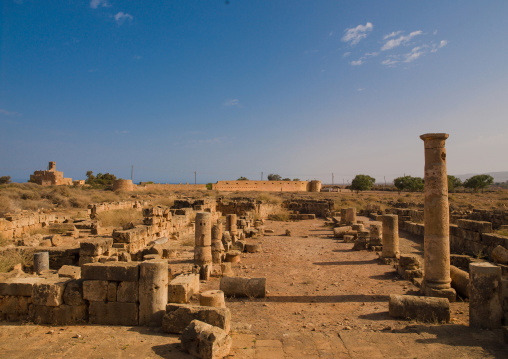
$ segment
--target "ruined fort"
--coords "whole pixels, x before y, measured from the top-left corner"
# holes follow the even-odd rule
[[[108,328],[151,328],[150,340],[158,343],[150,347],[142,340],[132,338],[128,331],[144,333],[143,329],[126,329],[121,336],[127,341],[118,350],[128,352],[131,346],[169,358],[176,352],[201,358],[267,358],[328,357],[332,358],[399,357],[504,357],[508,340],[508,237],[495,232],[508,228],[508,209],[450,211],[446,164],[446,133],[429,133],[421,136],[425,158],[425,187],[422,206],[411,206],[401,201],[382,206],[366,203],[363,207],[351,206],[344,198],[352,199],[357,194],[320,192],[321,181],[219,181],[208,191],[205,185],[134,184],[129,180],[116,180],[112,186],[115,191],[129,192],[130,200],[91,203],[78,214],[61,211],[39,211],[11,213],[0,219],[0,234],[7,244],[0,249],[2,255],[27,258],[0,276],[0,318],[14,334],[23,329],[18,323],[25,322],[65,329],[44,330],[41,336],[80,328],[80,335],[106,353],[108,344],[96,340],[91,331],[97,331],[107,338]],[[71,185],[72,181],[56,170],[53,161],[48,171],[36,171],[30,180],[45,186]],[[135,213],[137,219],[115,226],[104,225],[105,214]],[[150,190],[176,191],[172,203],[161,206]],[[72,345],[62,342],[68,353],[77,353]],[[271,192],[263,197],[253,197],[249,192]],[[2,353],[8,356],[15,350],[9,345]]]

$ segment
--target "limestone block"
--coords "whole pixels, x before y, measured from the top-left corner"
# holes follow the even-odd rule
[[[471,231],[477,232],[480,233],[491,233],[493,232],[492,227],[492,223],[490,222],[483,221],[479,221],[464,219],[459,219],[458,222],[458,227],[461,228]]]
[[[106,301],[108,292],[108,281],[90,280],[85,280],[83,283],[83,298],[90,301]]]
[[[112,302],[95,302],[91,301],[89,307],[89,324],[114,325],[119,325],[134,326],[138,325],[138,303]]]
[[[83,297],[83,281],[80,279],[76,280],[73,280],[68,283],[65,289],[63,296],[63,300],[64,304],[74,306],[78,306],[86,304],[86,303]]]
[[[252,243],[246,243],[245,247],[245,251],[248,253],[256,253],[261,251],[261,246],[260,244]]]
[[[345,234],[346,236],[352,229],[352,227],[350,226],[343,226],[341,227],[336,227],[333,229],[335,238],[343,238]]]
[[[508,264],[508,249],[505,248],[499,245],[492,251],[491,255],[492,259],[497,263],[504,264]]]
[[[118,282],[108,282],[108,284],[106,298],[108,302],[113,302],[117,301],[117,290]]]
[[[182,274],[171,280],[168,286],[168,303],[185,303],[189,302],[192,295],[199,292],[199,284],[200,286],[199,277],[197,274]]]
[[[87,256],[99,256],[107,253],[113,244],[113,238],[97,238],[95,239],[89,239],[80,243],[80,255]]]
[[[77,266],[64,265],[57,272],[59,277],[61,277],[73,279],[80,279],[81,277],[81,268]]]
[[[211,246],[207,246],[205,247],[195,247],[194,254],[194,263],[198,265],[208,264],[213,262],[212,251]]]
[[[420,261],[418,256],[414,255],[400,255],[399,262],[398,260],[398,265],[406,270],[411,270],[420,268]]]
[[[199,274],[200,280],[202,280],[206,281],[210,279],[212,268],[212,264],[205,264],[199,267]]]
[[[241,260],[241,252],[237,250],[231,250],[227,252],[226,255],[225,261],[228,262],[235,263],[239,263]]]
[[[95,263],[99,262],[99,256],[84,256],[80,255],[79,260],[79,266],[82,267],[86,264],[91,263]]]
[[[124,281],[138,282],[139,278],[139,263],[133,262],[108,262],[104,263],[91,263],[83,265],[82,270],[82,278],[85,280],[93,280]]]
[[[470,327],[481,328],[497,328],[501,326],[501,321],[503,317],[503,313],[501,299],[501,268],[488,262],[470,263],[469,303],[470,321]]]
[[[221,270],[222,276],[234,276],[234,274],[232,270],[232,267],[230,262],[224,262],[226,263],[221,263]]]
[[[138,293],[139,289],[138,288],[138,282],[125,282],[123,281],[118,283],[116,300],[119,302],[125,302],[134,303],[138,302],[138,297],[139,299]]]
[[[182,334],[181,339],[182,347],[184,351],[188,352],[192,355],[204,359],[216,359],[228,356],[232,343],[231,337],[223,330],[197,320],[193,320],[185,329]]]
[[[0,296],[22,296],[31,297],[34,284],[43,280],[39,277],[14,277],[3,280],[0,284]]]
[[[395,295],[390,295],[389,308],[389,315],[392,317],[408,319],[413,319],[428,322],[449,322],[450,318],[450,308],[449,301],[445,298],[423,297],[404,295]]]
[[[451,285],[456,291],[460,295],[465,298],[469,298],[469,273],[466,272],[450,264],[450,269]]]
[[[0,296],[0,314],[17,314],[28,315],[29,311],[29,307],[32,302],[31,297],[25,296]]]
[[[201,306],[195,306],[184,304],[168,304],[166,307],[166,313],[163,318],[162,325],[163,332],[176,334],[181,333],[189,325],[192,320],[199,320],[222,329],[229,333],[231,321],[231,314],[228,308],[224,308]]]
[[[66,325],[73,324],[83,324],[87,322],[88,316],[87,306],[85,305],[72,306],[63,304],[63,305],[56,307],[49,307],[41,305],[32,305],[30,312],[30,316],[33,322],[37,324]]]
[[[355,240],[355,236],[350,234],[346,234],[348,235],[344,235],[343,238],[345,243],[353,243]],[[352,232],[347,232],[350,233]]]
[[[34,253],[33,258],[33,262],[34,272],[38,274],[45,270],[49,270],[49,252],[40,252],[38,253]]]
[[[47,278],[39,282],[34,283],[32,290],[32,300],[34,304],[46,306],[50,306],[54,307],[63,304],[63,294],[66,286],[71,280],[64,278]]]
[[[226,307],[225,303],[224,292],[220,290],[210,290],[208,291],[202,292],[200,295],[200,305],[203,306],[220,307],[224,308]]]
[[[222,277],[220,283],[220,290],[222,290],[226,296],[244,297],[248,297],[261,298],[266,296],[266,278],[257,278],[235,277]]]

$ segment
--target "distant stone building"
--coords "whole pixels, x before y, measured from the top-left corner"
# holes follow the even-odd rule
[[[56,162],[51,161],[53,162],[49,162],[49,166],[48,170],[40,171],[35,171],[34,174],[30,175],[30,182],[39,184],[43,186],[66,185],[73,185],[72,178],[63,178],[63,171],[56,171]]]

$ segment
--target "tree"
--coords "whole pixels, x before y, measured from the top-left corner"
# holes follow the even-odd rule
[[[462,181],[458,178],[454,176],[448,175],[448,192],[454,192],[456,188],[461,187],[462,187]]]
[[[298,178],[294,178],[293,181],[300,181],[300,179]]]
[[[470,188],[473,192],[477,192],[480,188],[482,191],[490,185],[493,184],[494,180],[492,176],[485,174],[480,174],[482,175],[477,175],[470,178],[465,181],[463,185],[466,188]]]
[[[114,183],[112,182],[118,178],[115,175],[107,173],[103,174],[99,173],[95,176],[94,176],[92,171],[87,171],[86,175],[88,179],[85,182],[91,185],[110,185]]]
[[[248,181],[249,179],[243,176],[241,176],[241,177],[236,180],[238,181]]]
[[[286,178],[282,179],[282,181],[291,181],[291,179],[289,178]]]
[[[354,179],[352,181],[350,188],[358,192],[366,190],[370,190],[375,182],[374,178],[368,175],[367,175],[359,174],[361,175],[356,175]]]
[[[276,174],[269,174],[267,178],[270,181],[281,181],[282,179],[282,177],[280,175]]]
[[[424,187],[424,182],[422,178],[418,177],[406,176],[402,176],[404,177],[399,177],[394,179],[394,184],[397,189],[398,189],[399,195],[402,191],[406,190],[412,192],[419,191],[423,191]]]
[[[11,181],[11,177],[9,176],[1,176],[0,179],[0,184],[9,184]]]
[[[93,171],[90,171],[90,170],[86,172],[86,176],[87,178],[86,183],[89,184],[93,184],[94,179],[95,181],[95,176],[93,175]]]

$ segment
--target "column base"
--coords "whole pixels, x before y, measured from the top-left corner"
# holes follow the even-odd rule
[[[425,296],[434,297],[445,298],[449,300],[449,302],[455,302],[456,300],[456,293],[455,289],[452,288],[438,289],[430,287],[423,281],[422,284],[420,292]]]

